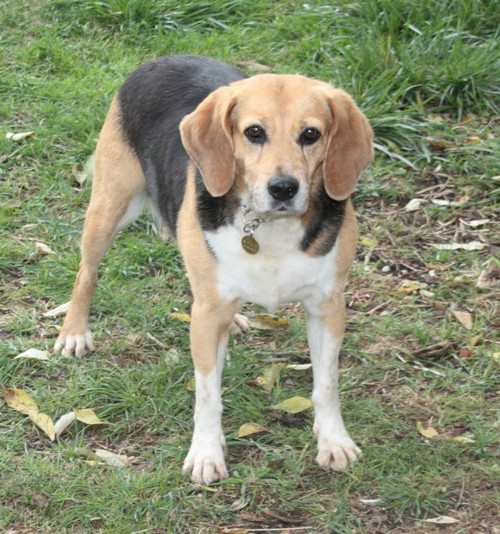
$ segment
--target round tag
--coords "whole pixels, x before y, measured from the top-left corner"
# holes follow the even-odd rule
[[[245,235],[242,239],[241,243],[243,248],[247,253],[252,254],[256,254],[259,250],[259,245],[255,238],[251,235]]]

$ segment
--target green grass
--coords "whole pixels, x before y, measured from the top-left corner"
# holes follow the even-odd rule
[[[317,533],[494,533],[497,517],[498,440],[495,407],[498,384],[498,349],[495,327],[499,264],[494,254],[498,192],[498,8],[494,1],[381,0],[321,2],[121,0],[5,2],[0,7],[0,384],[29,391],[42,410],[55,419],[74,408],[91,407],[108,424],[96,427],[75,424],[53,444],[27,418],[0,401],[0,530],[8,532],[199,533],[273,531]],[[311,413],[281,419],[271,406],[293,395],[311,395],[311,371],[282,370],[276,386],[268,394],[254,382],[274,357],[307,362],[307,346],[302,315],[294,306],[281,311],[290,324],[286,331],[257,331],[230,340],[231,358],[224,373],[224,425],[228,441],[229,479],[208,489],[194,486],[180,470],[191,439],[193,398],[188,326],[170,317],[172,311],[190,312],[190,293],[175,245],[158,241],[146,216],[116,240],[104,262],[90,319],[98,351],[78,360],[52,355],[50,362],[12,359],[27,348],[52,349],[61,318],[44,318],[43,313],[68,300],[79,259],[78,244],[91,184],[78,185],[76,174],[92,151],[112,95],[129,72],[146,59],[171,53],[199,53],[237,64],[245,60],[266,65],[274,72],[297,72],[329,81],[351,92],[375,126],[377,157],[354,195],[362,238],[347,294],[348,324],[342,355],[341,389],[346,423],[365,456],[345,473],[326,473],[316,467]],[[79,450],[102,448],[135,458],[130,467],[118,468],[91,463]],[[238,426],[253,420],[271,432],[238,440]],[[483,250],[438,250],[433,244],[484,242]],[[417,421],[434,427],[440,436],[426,440],[416,429]],[[34,136],[18,142],[6,139],[4,133],[34,131]],[[446,527],[422,521],[446,515],[459,521]],[[473,320],[470,331],[458,321],[453,311],[469,312]],[[408,212],[405,207],[414,197],[423,200],[420,209]],[[38,253],[36,242],[46,243],[56,254]],[[404,281],[421,284],[413,291],[404,291]],[[248,305],[244,310],[250,316],[259,311]]]

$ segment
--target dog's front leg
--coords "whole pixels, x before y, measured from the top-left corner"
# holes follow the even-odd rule
[[[228,330],[235,311],[233,306],[221,306],[209,307],[205,305],[200,305],[195,301],[192,311],[191,328],[191,349],[195,370],[195,400],[194,431],[190,449],[184,463],[184,470],[191,472],[193,481],[207,485],[222,479],[228,476],[224,458],[225,446],[225,440],[222,428],[222,416],[221,381],[228,338]]]
[[[314,430],[318,444],[318,454],[316,459],[320,466],[337,470],[343,469],[362,453],[350,437],[345,427],[341,413],[338,385],[338,359],[344,331],[344,302],[341,294],[333,295],[330,300],[319,305],[306,305],[308,320],[308,338],[313,369],[314,385],[312,399],[315,411]]]

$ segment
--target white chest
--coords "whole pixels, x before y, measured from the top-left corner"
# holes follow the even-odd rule
[[[243,249],[241,239],[245,234],[239,224],[221,228],[216,232],[206,233],[207,241],[217,257],[218,266],[217,271],[218,290],[221,296],[231,300],[236,299],[242,302],[250,302],[261,305],[269,309],[274,309],[281,303],[289,302],[322,301],[331,291],[335,276],[335,260],[336,246],[327,256],[313,257],[301,251],[299,246],[304,231],[299,221],[295,219],[282,219],[262,224],[253,235],[259,244],[259,251],[255,254],[250,254]]]

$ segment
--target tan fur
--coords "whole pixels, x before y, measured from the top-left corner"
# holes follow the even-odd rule
[[[61,342],[69,335],[73,336],[85,334],[88,328],[87,324],[90,305],[96,284],[98,267],[109,245],[119,228],[119,223],[126,212],[131,200],[145,187],[145,179],[139,162],[123,139],[119,127],[119,111],[116,99],[114,99],[102,129],[96,149],[92,193],[86,216],[82,240],[82,255],[79,269],[72,294],[70,307],[66,316],[59,338]]]
[[[191,318],[191,348],[192,356],[196,369],[203,374],[207,374],[213,370],[216,365],[217,349],[227,336],[228,329],[236,311],[236,303],[222,303],[217,292],[215,275],[216,267],[216,260],[207,247],[196,213],[196,205],[194,171],[194,166],[190,165],[187,175],[186,191],[179,215],[177,230],[178,242],[187,272],[193,296],[193,302]]]
[[[310,185],[320,168],[327,192],[333,199],[344,200],[354,191],[359,174],[367,167],[373,155],[371,126],[348,94],[325,83],[296,75],[281,76],[265,73],[218,89],[209,95],[195,111],[184,118],[180,126],[184,146],[204,177],[206,188],[216,197],[228,192],[238,174],[244,174],[247,185],[267,182],[271,176],[278,174],[289,174]],[[244,130],[249,126],[262,121],[263,116],[266,129],[270,132],[271,142],[253,151],[244,136]],[[324,135],[317,143],[305,150],[297,143],[298,136],[305,126],[318,128]],[[278,108],[283,111],[279,114],[275,114]],[[280,82],[286,77],[286,84]]]

